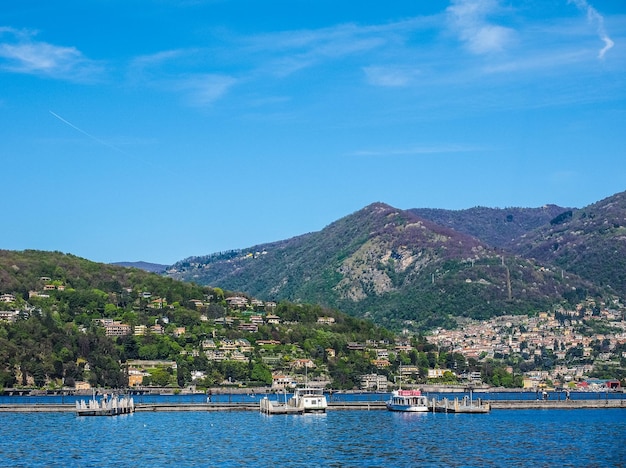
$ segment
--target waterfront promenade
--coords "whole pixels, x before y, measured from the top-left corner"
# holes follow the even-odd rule
[[[491,410],[540,409],[610,409],[619,408],[626,409],[626,399],[592,399],[586,400],[490,400]],[[215,411],[259,411],[259,402],[234,402],[232,403],[140,403],[135,406],[135,412],[161,412],[202,411],[206,412]],[[75,412],[76,408],[74,404],[49,404],[45,403],[29,404],[21,404],[0,404],[0,413],[13,412]],[[329,402],[327,411],[352,410],[386,410],[384,401],[347,401],[345,402]]]

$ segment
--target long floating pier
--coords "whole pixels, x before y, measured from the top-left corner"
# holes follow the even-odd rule
[[[492,410],[539,409],[604,409],[619,408],[626,409],[626,399],[597,399],[593,400],[482,400],[486,403],[489,403]],[[241,403],[235,403],[143,403],[135,404],[135,412],[215,411],[259,411],[259,402]],[[0,404],[0,413],[13,412],[29,413],[38,412],[76,412],[75,404]],[[338,402],[328,402],[328,411],[349,410],[386,410],[385,401],[364,401]]]

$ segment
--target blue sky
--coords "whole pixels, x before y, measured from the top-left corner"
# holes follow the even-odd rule
[[[0,17],[0,155],[2,179],[0,248],[56,250],[103,262],[142,260],[170,264],[183,258],[279,240],[317,230],[378,200],[399,208],[535,207],[550,203],[579,208],[626,189],[626,4],[621,0],[520,1],[474,0],[407,2],[300,0],[279,1],[177,0],[131,0],[49,1],[11,0],[4,3]]]

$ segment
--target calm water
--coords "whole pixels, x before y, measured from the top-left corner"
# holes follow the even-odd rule
[[[0,466],[14,467],[49,466],[77,467],[96,466],[234,466],[322,466],[326,467],[493,466],[626,466],[626,409],[580,410],[495,410],[486,415],[406,414],[383,411],[333,411],[323,415],[283,416],[265,416],[254,411],[236,412],[175,412],[139,413],[115,417],[78,417],[70,413],[0,413]]]

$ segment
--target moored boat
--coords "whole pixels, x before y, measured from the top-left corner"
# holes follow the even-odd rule
[[[320,389],[308,387],[296,388],[294,391],[294,395],[287,401],[287,405],[293,407],[302,408],[305,413],[312,412],[326,412],[328,405],[327,399],[322,390]]]
[[[422,395],[419,390],[397,390],[392,392],[390,400],[387,401],[386,405],[388,410],[392,411],[407,412],[428,412],[428,400],[426,396]]]

